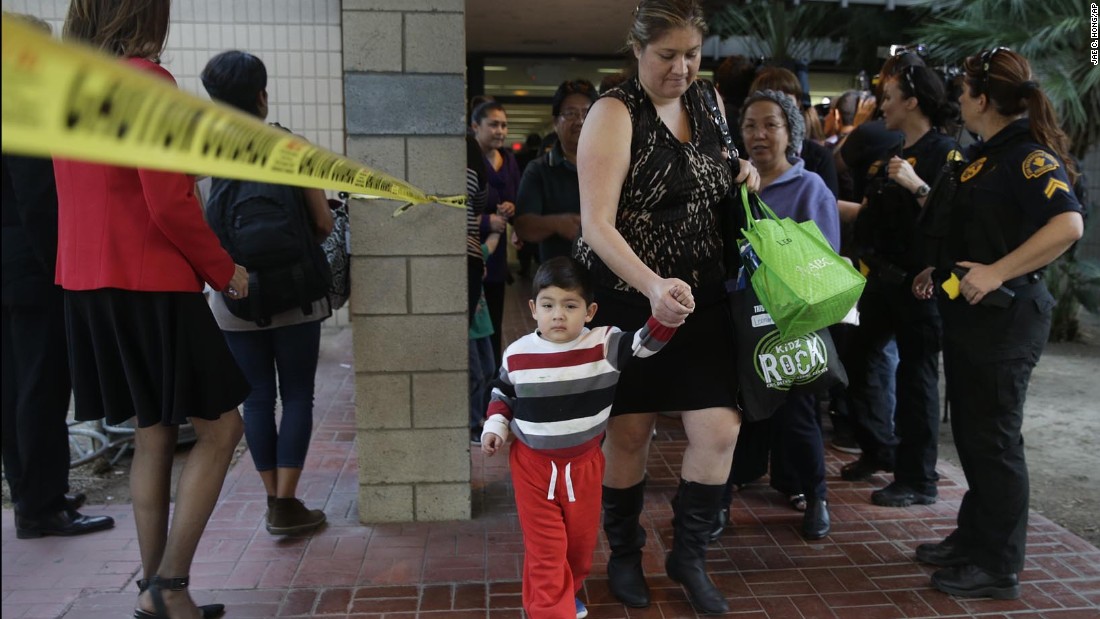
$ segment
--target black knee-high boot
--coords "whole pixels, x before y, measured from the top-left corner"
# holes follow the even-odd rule
[[[649,591],[642,566],[642,556],[647,534],[639,522],[644,500],[645,479],[638,484],[622,490],[603,486],[602,502],[604,513],[604,530],[607,537],[611,552],[607,567],[609,586],[613,594],[626,606],[636,608],[648,607],[650,603]]]
[[[724,484],[708,485],[681,480],[674,504],[674,530],[673,547],[666,560],[666,572],[672,580],[684,586],[690,602],[700,614],[720,614],[729,612],[729,605],[706,573],[705,556],[708,539],[720,507]]]

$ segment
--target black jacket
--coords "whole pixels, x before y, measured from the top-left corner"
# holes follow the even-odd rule
[[[56,297],[58,289],[54,284],[58,237],[58,207],[52,160],[8,155],[2,155],[3,190],[2,205],[2,300],[5,305],[44,305]]]
[[[802,148],[801,157],[805,163],[805,169],[820,176],[834,197],[839,197],[839,186],[837,170],[832,151],[828,148],[809,139],[804,139]]]

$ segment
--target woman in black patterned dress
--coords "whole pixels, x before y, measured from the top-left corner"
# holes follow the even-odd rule
[[[703,92],[716,95],[712,87],[696,80],[706,23],[695,0],[641,0],[628,39],[638,61],[637,75],[604,95],[590,110],[578,151],[583,236],[577,256],[592,269],[600,310],[595,321],[628,329],[640,327],[651,313],[666,325],[681,327],[662,354],[635,364],[622,374],[604,447],[607,464],[603,493],[604,525],[611,549],[608,572],[611,591],[629,607],[648,607],[649,595],[641,563],[646,534],[639,520],[644,497],[645,467],[652,429],[658,412],[681,411],[689,443],[684,453],[680,484],[674,504],[674,541],[665,565],[669,577],[685,586],[691,603],[702,613],[725,613],[729,605],[705,572],[706,539],[717,514],[740,423],[735,403],[736,389],[732,327],[725,304],[723,249],[717,207],[735,181],[758,185],[758,177],[749,162],[726,159],[720,134]],[[696,303],[685,307],[669,294],[671,287],[690,285]]]

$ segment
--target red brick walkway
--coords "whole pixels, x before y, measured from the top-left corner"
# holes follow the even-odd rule
[[[262,527],[266,496],[246,454],[230,472],[221,501],[200,546],[192,574],[192,588],[198,602],[225,602],[228,617],[311,617],[393,619],[501,619],[522,617],[519,591],[522,547],[507,475],[507,457],[472,456],[474,515],[472,521],[369,526],[357,523],[357,476],[350,330],[326,332],[319,371],[315,433],[302,482],[303,497],[310,506],[324,506],[330,524],[311,538],[272,538]],[[895,510],[870,505],[871,484],[842,482],[837,475],[843,461],[830,451],[827,461],[834,528],[827,540],[808,544],[797,534],[801,516],[786,506],[786,500],[763,484],[748,487],[733,503],[735,524],[708,552],[709,568],[738,618],[870,619],[933,617],[1100,618],[1100,550],[1038,515],[1032,513],[1022,597],[1015,601],[971,601],[940,594],[927,586],[931,568],[912,562],[912,550],[919,542],[937,540],[950,531],[962,492],[960,470],[943,464],[939,504]],[[135,602],[139,555],[129,505],[86,507],[86,514],[110,514],[118,520],[115,530],[76,538],[15,539],[12,512],[4,509],[2,523],[2,615],[4,619],[50,617],[89,619],[130,617]],[[595,570],[582,595],[594,619],[695,617],[680,588],[663,575],[663,549],[669,547],[671,510],[668,501],[675,487],[685,437],[676,420],[662,418],[650,462],[645,523],[650,533],[645,564],[655,603],[647,610],[628,610],[611,598],[605,581],[606,546],[597,551]],[[518,299],[508,315],[522,317]]]

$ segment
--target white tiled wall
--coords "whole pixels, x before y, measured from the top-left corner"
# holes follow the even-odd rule
[[[219,52],[231,49],[247,51],[262,59],[267,67],[270,108],[268,120],[277,122],[327,149],[345,153],[341,47],[340,0],[173,0],[169,39],[161,62],[176,78],[181,88],[204,97],[205,93],[198,76],[209,59]],[[56,36],[60,35],[69,2],[65,0],[1,0],[4,11],[33,14],[50,22]]]
[[[263,60],[268,71],[269,121],[278,122],[314,143],[341,154],[345,153],[343,94],[341,16],[340,0],[173,0],[169,38],[161,62],[175,76],[180,88],[206,98],[199,76],[209,59],[221,51],[236,49],[250,52]],[[0,0],[3,10],[34,15],[50,22],[55,36],[60,36],[69,0]],[[343,325],[348,323],[348,310],[344,307],[327,324]]]

